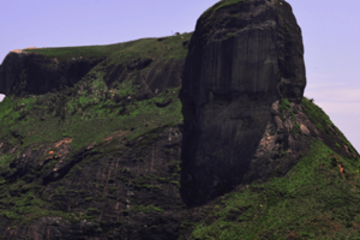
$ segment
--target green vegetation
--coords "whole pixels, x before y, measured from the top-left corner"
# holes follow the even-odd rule
[[[176,187],[180,189],[181,187],[180,183],[178,182],[180,181],[171,181],[172,184],[176,186]]]
[[[9,154],[4,154],[0,156],[0,167],[2,168],[6,168],[9,163],[13,160],[13,157],[11,153],[7,153]],[[2,182],[6,180],[1,180],[0,183],[4,183]]]
[[[140,205],[131,205],[131,211],[134,212],[152,213],[155,212],[164,212],[164,210],[158,207],[150,205],[146,206]]]
[[[286,110],[290,111],[295,119],[295,116],[291,109],[291,105],[289,101],[286,98],[282,97],[281,98],[279,103],[280,113],[280,118],[283,118],[283,111]]]
[[[337,155],[322,142],[313,140],[311,148],[292,170],[288,172],[286,176],[281,178],[273,177],[269,182],[262,184],[252,184],[243,190],[230,193],[216,200],[212,209],[204,210],[206,217],[195,225],[192,235],[190,239],[288,239],[334,239],[355,239],[359,236],[360,204],[360,177],[356,169],[360,168],[360,161],[354,162]],[[345,178],[341,174],[338,163],[345,169]]]
[[[227,33],[223,38],[222,41],[226,41],[228,39],[237,35],[241,30],[237,30],[239,31],[231,32]]]
[[[156,60],[162,60],[163,64],[168,63],[173,59],[183,59],[188,51],[181,43],[190,39],[191,33],[159,39],[145,39],[112,45],[68,48],[25,49],[62,61],[84,58],[105,59],[72,88],[65,87],[58,91],[36,96],[8,96],[0,104],[0,144],[7,147],[0,156],[0,217],[10,221],[13,230],[44,216],[51,216],[74,222],[82,220],[97,222],[104,207],[115,210],[124,212],[121,220],[93,225],[97,235],[104,231],[110,239],[116,238],[108,226],[128,225],[133,214],[155,215],[170,208],[166,205],[157,204],[165,199],[164,188],[180,189],[181,161],[171,158],[178,146],[166,147],[167,169],[157,168],[142,175],[133,170],[145,161],[148,147],[158,140],[166,128],[182,125],[183,121],[179,97],[180,87],[166,89],[160,93],[153,93],[153,98],[137,99],[140,89],[139,80],[148,75]],[[193,230],[190,239],[340,239],[344,237],[355,239],[360,233],[360,191],[359,158],[348,159],[340,156],[322,142],[313,139],[309,152],[305,153],[294,168],[281,178],[274,176],[266,183],[255,183],[222,196],[201,209],[201,220],[185,219],[181,227]],[[304,97],[302,105],[306,114],[319,130],[331,135],[339,135],[352,153],[356,151],[320,108]],[[290,103],[286,98],[280,98],[280,117],[294,120],[293,137],[301,130]],[[127,65],[127,77],[115,79],[113,84],[108,82],[107,73],[121,63]],[[203,15],[209,23],[217,10],[245,0],[225,0],[216,4]],[[78,179],[89,183],[92,196],[88,192],[70,188],[65,179],[70,176],[77,176],[70,184],[75,184]],[[129,70],[129,65],[140,57],[155,60],[144,69]],[[94,168],[101,169],[101,178],[92,171],[89,177],[82,173]],[[152,204],[148,205],[144,192],[153,194]],[[25,166],[20,164],[29,160],[29,154],[36,160]],[[104,168],[109,161],[117,172]],[[76,211],[68,210],[68,202],[74,203]],[[224,41],[238,33],[233,32],[226,35]],[[130,200],[118,198],[125,192]],[[56,171],[59,165],[63,166],[63,173]],[[335,140],[334,144],[338,149],[343,147]],[[281,152],[281,157],[289,154],[286,150]],[[151,225],[154,231],[161,226]],[[60,160],[62,153],[67,157]]]
[[[74,222],[78,221],[87,217],[86,215],[82,217],[79,213],[73,212],[66,212],[55,210],[49,210],[45,207],[49,204],[36,196],[35,192],[31,191],[24,194],[17,192],[18,195],[14,196],[8,193],[7,197],[3,195],[5,194],[4,189],[2,189],[3,192],[0,194],[3,196],[0,202],[1,206],[10,206],[5,208],[1,207],[0,212],[0,216],[5,216],[9,220],[10,220],[14,223],[19,222],[17,223],[26,224],[32,222],[33,220],[44,216],[53,217],[60,217],[69,221]]]
[[[160,190],[162,186],[156,185],[151,184],[151,180],[147,177],[149,176],[143,176],[138,178],[132,182],[135,187],[138,188],[146,188],[150,190]]]
[[[67,61],[82,58],[103,59],[107,58],[107,63],[115,63],[115,61],[122,61],[132,59],[138,57],[152,57],[156,59],[165,58],[174,58],[185,57],[187,52],[178,46],[179,40],[182,41],[189,40],[192,33],[185,33],[180,35],[171,37],[167,37],[160,41],[156,38],[147,38],[121,43],[108,45],[96,46],[71,47],[49,48],[26,49],[22,50],[26,52],[37,53],[48,57],[55,58],[60,61]]]
[[[147,75],[158,60],[163,64],[169,63],[173,59],[184,59],[188,51],[181,43],[190,39],[191,33],[158,39],[142,39],[135,41],[105,46],[29,49],[25,51],[38,53],[62,61],[69,61],[80,58],[105,59],[96,66],[79,82],[72,87],[63,87],[59,90],[36,96],[29,95],[20,97],[9,95],[0,104],[0,144],[6,146],[7,152],[0,155],[0,172],[4,177],[0,177],[0,217],[4,217],[15,223],[25,224],[43,216],[56,216],[73,222],[85,219],[89,221],[95,221],[101,212],[92,205],[106,201],[113,202],[120,187],[107,184],[115,184],[117,177],[111,178],[99,183],[94,196],[89,196],[82,192],[69,189],[64,184],[68,175],[74,175],[81,171],[89,164],[96,163],[99,158],[116,153],[120,155],[136,153],[140,156],[143,150],[158,139],[161,132],[167,127],[182,125],[181,103],[178,97],[180,87],[167,89],[149,98],[139,100],[135,97],[140,92],[138,79]],[[52,191],[45,191],[43,180],[56,178],[55,170],[63,153],[67,157],[61,160],[70,164],[69,173],[64,176],[64,181],[59,181]],[[177,175],[166,179],[152,174],[147,180],[153,181],[154,185],[148,182],[143,184],[140,179],[133,180],[136,187],[154,189],[161,189],[158,184],[176,184]],[[129,66],[127,70],[128,77],[121,81],[117,79],[111,84],[107,83],[106,73],[121,63]],[[80,212],[66,212],[53,209],[62,209],[68,198],[80,198],[89,208]],[[10,175],[19,172],[17,159],[26,159],[29,155],[36,156],[37,162],[31,162],[20,175]],[[130,65],[139,58],[146,58],[154,60],[149,66],[140,70],[132,69]],[[154,212],[163,212],[160,207],[135,205],[133,211]],[[128,184],[128,179],[134,178],[131,171],[127,169],[119,177],[123,184]],[[173,168],[179,169],[179,164],[175,163]],[[108,195],[104,196],[103,191],[107,191]],[[121,139],[122,146],[118,146]]]
[[[177,179],[178,175],[179,174],[174,173],[172,176],[167,178],[158,176],[154,174],[150,174],[141,176],[137,178],[132,181],[132,185],[136,187],[137,188],[146,188],[150,190],[152,189],[157,190],[161,190],[163,184],[172,184],[179,188],[180,188],[180,183],[173,179]]]
[[[303,97],[302,104],[304,107],[305,112],[312,122],[318,129],[322,131],[333,132],[330,127],[330,126],[334,125],[326,113],[319,107],[313,103],[308,99],[305,97]]]
[[[176,125],[182,122],[181,105],[178,95],[180,89],[177,88],[166,91],[151,99],[142,101],[134,101],[124,107],[124,101],[117,103],[110,99],[99,97],[99,103],[93,103],[94,96],[84,94],[68,99],[67,104],[57,104],[64,95],[60,93],[51,95],[49,94],[42,96],[38,96],[39,100],[28,104],[27,106],[30,110],[26,112],[26,118],[19,119],[19,115],[25,110],[17,111],[18,100],[13,97],[7,97],[4,101],[0,103],[0,107],[7,106],[6,111],[7,115],[3,115],[1,124],[0,137],[12,145],[24,148],[30,145],[41,143],[52,143],[67,138],[72,138],[71,145],[77,149],[93,143],[99,143],[103,141],[105,137],[116,133],[120,135],[127,136],[130,140],[136,138],[154,128],[167,125]],[[161,108],[156,107],[155,102],[172,101],[167,107]],[[57,114],[58,110],[55,107],[65,110],[63,118]],[[6,164],[7,160],[7,156],[1,156],[0,163]],[[39,116],[43,116],[46,121],[41,121]],[[51,104],[56,106],[53,108],[47,106]],[[137,128],[130,133],[132,127]]]
[[[25,49],[23,51],[32,53],[36,53],[50,57],[57,58],[59,61],[75,59],[79,59],[81,57],[104,58],[108,57],[110,55],[114,52],[124,48],[124,44],[111,44],[113,45],[97,46],[93,46],[71,47],[48,48]],[[131,43],[136,44],[136,42],[142,40],[138,40]]]
[[[284,24],[284,30],[287,32],[291,31],[290,30],[287,24]]]
[[[86,219],[90,221],[95,220],[101,212],[101,210],[94,208],[89,208],[82,217],[82,218]]]
[[[203,34],[203,38],[205,39],[214,27],[214,21],[215,21],[214,17],[215,13],[219,11],[220,9],[236,4],[246,1],[244,0],[222,0],[217,3],[208,9],[203,13],[199,19],[204,22],[202,22],[202,24],[206,30]],[[223,38],[222,40],[224,41],[236,35],[241,30],[230,33],[227,33]],[[235,16],[237,16],[236,15],[229,17],[231,18]]]
[[[351,144],[343,134],[332,122],[327,114],[319,107],[315,104],[311,102],[308,98],[304,97],[303,97],[302,101],[302,105],[304,109],[304,111],[311,121],[319,130],[326,133],[331,136],[338,135],[341,139],[343,143],[347,146],[350,152],[356,153],[356,151]]]
[[[202,17],[206,17],[207,19],[211,19],[218,10],[225,7],[236,4],[242,2],[246,1],[244,0],[223,0],[217,3],[213,6],[206,10],[202,15]]]
[[[282,119],[284,119],[284,115],[286,112],[290,112],[292,116],[293,120],[294,126],[291,130],[291,133],[294,138],[296,138],[296,134],[299,133],[300,133],[300,129],[301,125],[298,123],[297,124],[295,113],[292,111],[290,102],[285,98],[283,97],[282,96],[279,103],[280,117]]]

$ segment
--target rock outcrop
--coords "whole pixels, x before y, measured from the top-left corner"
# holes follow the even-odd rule
[[[0,92],[8,94],[0,107],[0,238],[5,239],[121,239],[175,239],[186,212],[179,190],[180,186],[182,125],[181,104],[178,96],[180,89],[182,68],[187,51],[182,42],[189,40],[191,33],[160,39],[144,39],[124,44],[103,47],[65,48],[10,52],[0,67]],[[139,52],[132,44],[141,45]],[[93,57],[94,52],[103,54]]]
[[[202,203],[213,197],[228,191],[242,182],[246,182],[244,178],[248,172],[256,151],[263,146],[259,145],[270,122],[275,122],[271,109],[273,104],[283,98],[295,104],[300,104],[306,82],[301,31],[296,21],[289,4],[283,1],[271,0],[248,0],[230,4],[225,1],[221,1],[206,11],[198,20],[195,31],[189,45],[189,52],[187,56],[183,78],[181,99],[183,104],[183,109],[185,128],[183,159],[187,173],[183,172],[183,183],[190,188],[184,190],[184,196],[189,202]],[[255,178],[261,178],[261,170]],[[269,156],[268,161],[275,160]],[[257,163],[261,165],[266,163]]]
[[[22,155],[14,160],[7,172],[2,169],[2,176],[7,180],[8,184],[19,182],[17,188],[13,187],[11,194],[14,202],[23,194],[21,201],[26,202],[27,208],[19,211],[28,212],[33,206],[29,201],[33,191],[37,193],[40,187],[40,193],[38,201],[47,201],[44,212],[32,211],[27,217],[34,215],[40,216],[27,224],[20,225],[18,221],[13,219],[9,221],[6,217],[0,217],[0,235],[4,239],[27,239],[27,235],[34,239],[44,240],[49,239],[69,240],[86,239],[174,239],[180,228],[181,222],[184,216],[184,210],[177,184],[171,182],[178,183],[179,175],[181,133],[178,128],[162,128],[131,143],[124,142],[124,136],[114,135],[108,137],[100,148],[108,154],[99,153],[97,146],[89,146],[74,152],[70,145],[71,140],[66,139],[53,144],[40,145],[39,151],[32,151],[29,147],[22,151]],[[0,150],[3,154],[8,153],[0,140]],[[54,153],[45,159],[40,158],[45,155],[52,149]],[[50,161],[55,161],[55,165],[48,169]]]
[[[0,67],[0,93],[7,95],[18,95],[43,94],[52,90],[56,91],[65,86],[71,87],[78,82],[96,65],[104,59],[83,58],[79,58],[66,61],[60,61],[56,58],[50,58],[43,55],[35,54],[24,52],[10,52],[6,57]]]
[[[306,239],[310,236],[329,239],[341,230],[351,239],[357,234],[360,200],[359,154],[319,107],[302,95],[306,83],[301,32],[288,3],[278,0],[222,0],[204,13],[199,19],[194,33],[177,34],[168,38],[146,39],[105,46],[45,49],[29,49],[10,53],[0,67],[0,92],[8,95],[0,105],[0,239],[61,240],[96,240],[119,239],[125,240],[214,239]]]

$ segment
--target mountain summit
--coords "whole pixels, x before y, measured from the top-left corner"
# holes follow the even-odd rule
[[[281,0],[222,0],[204,12],[198,21],[194,32],[159,38],[150,38],[104,46],[25,49],[9,53],[0,66],[0,92],[7,96],[0,104],[0,239],[72,240],[121,239],[126,240],[217,239],[356,239],[360,234],[360,155],[321,109],[303,95],[306,82],[301,31],[288,3]]]
[[[247,182],[268,177],[280,163],[280,153],[289,150],[289,158],[282,167],[281,172],[286,173],[299,157],[299,153],[306,150],[304,136],[300,129],[315,129],[303,115],[300,105],[306,81],[301,32],[292,13],[289,3],[274,1],[238,1],[232,2],[220,1],[202,15],[199,19],[190,43],[184,73],[181,98],[183,105],[185,129],[184,148],[184,164],[189,170],[189,174],[183,174],[185,181],[194,186],[194,190],[186,193],[190,202],[200,199],[221,194],[243,182]],[[289,110],[297,113],[279,117],[282,110],[279,106],[287,104]],[[187,108],[193,110],[189,114]]]

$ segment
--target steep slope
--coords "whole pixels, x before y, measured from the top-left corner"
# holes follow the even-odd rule
[[[301,106],[313,125],[317,125],[317,130],[323,138],[308,136],[310,143],[310,149],[303,153],[297,164],[283,176],[274,174],[266,183],[258,183],[254,182],[247,185],[239,186],[232,191],[211,201],[207,204],[192,208],[192,213],[187,216],[184,222],[188,228],[181,232],[185,239],[319,239],[357,239],[360,233],[359,223],[360,215],[360,193],[359,189],[360,179],[359,169],[360,165],[359,156],[356,151],[320,108],[306,98],[303,98]]]
[[[207,10],[199,19],[194,33],[155,39],[145,39],[112,45],[69,48],[29,49],[16,53],[10,53],[0,66],[0,91],[8,96],[0,104],[0,235],[2,239],[88,239],[340,239],[346,237],[353,239],[359,235],[360,199],[360,156],[324,112],[304,96],[305,74],[301,33],[289,5],[285,1],[271,0],[228,0],[219,2]]]
[[[282,178],[274,177],[264,184],[250,184],[225,195],[204,206],[193,209],[193,214],[188,216],[187,223],[191,230],[183,234],[188,239],[300,239],[357,239],[360,233],[359,225],[360,211],[359,207],[360,201],[359,182],[359,160],[343,158],[320,141],[312,141],[311,147],[299,161],[297,165]]]
[[[1,113],[0,144],[1,184],[0,235],[5,239],[106,239],[110,238],[145,239],[173,239],[180,226],[183,206],[178,189],[179,185],[181,129],[182,119],[180,102],[178,98],[182,65],[187,52],[186,44],[192,34],[185,34],[177,36],[157,39],[146,39],[104,47],[65,48],[28,50],[15,56],[10,52],[1,66],[5,76],[18,76],[17,68],[23,68],[20,72],[34,71],[34,75],[27,74],[27,78],[12,77],[1,78],[1,82],[12,82],[9,86],[17,86],[19,82],[24,80],[23,88],[6,88],[7,97],[0,105]],[[57,59],[59,65],[53,68],[54,76],[61,76],[62,70],[82,59],[100,61],[81,78],[74,81],[74,85],[66,85],[42,94],[33,91],[33,86],[46,64]],[[30,68],[23,62],[31,62],[33,58],[45,60],[38,63],[40,73]],[[77,71],[68,73],[75,75]]]
[[[285,2],[257,0],[255,1],[221,1],[205,12],[199,19],[190,44],[185,66],[181,97],[184,108],[185,133],[183,157],[186,170],[183,174],[183,182],[190,187],[183,190],[183,196],[191,204],[203,203],[215,196],[221,195],[241,183],[251,182],[256,179],[264,180],[271,175],[280,164],[281,152],[288,151],[288,159],[281,167],[281,174],[285,173],[296,163],[300,153],[307,150],[308,141],[300,129],[312,129],[305,117],[298,121],[302,111],[299,105],[306,82],[301,32],[292,13],[291,7]],[[293,116],[283,116],[281,107],[289,108],[292,102]],[[191,107],[192,112],[185,111]]]

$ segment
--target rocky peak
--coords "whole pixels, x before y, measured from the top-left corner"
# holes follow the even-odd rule
[[[183,181],[188,187],[183,193],[185,199],[189,198],[190,202],[200,203],[229,190],[243,181],[268,124],[272,121],[271,106],[280,99],[285,99],[296,104],[300,103],[306,82],[301,31],[292,12],[290,5],[284,1],[272,0],[249,0],[247,1],[220,1],[204,13],[198,20],[195,31],[190,42],[184,71],[181,97],[182,101],[185,126],[183,161],[188,172],[183,174]]]
[[[288,3],[276,0],[222,0],[204,13],[197,22],[196,32],[157,39],[144,39],[115,45],[21,50],[10,52],[0,67],[0,91],[8,95],[0,105],[0,239],[102,240],[115,239],[149,240],[192,239],[341,239],[340,233],[350,239],[357,239],[360,201],[360,155],[325,113],[310,100],[302,96],[305,85],[305,76],[301,33]]]
[[[215,94],[227,94],[236,95],[244,93],[258,93],[276,95],[282,95],[292,101],[300,103],[306,82],[301,31],[292,12],[291,6],[286,2],[275,0],[250,0],[246,1],[220,1],[204,13],[197,22],[196,29],[190,42],[186,68],[184,74],[183,93],[189,95],[196,96],[196,102],[207,102],[211,92]]]

